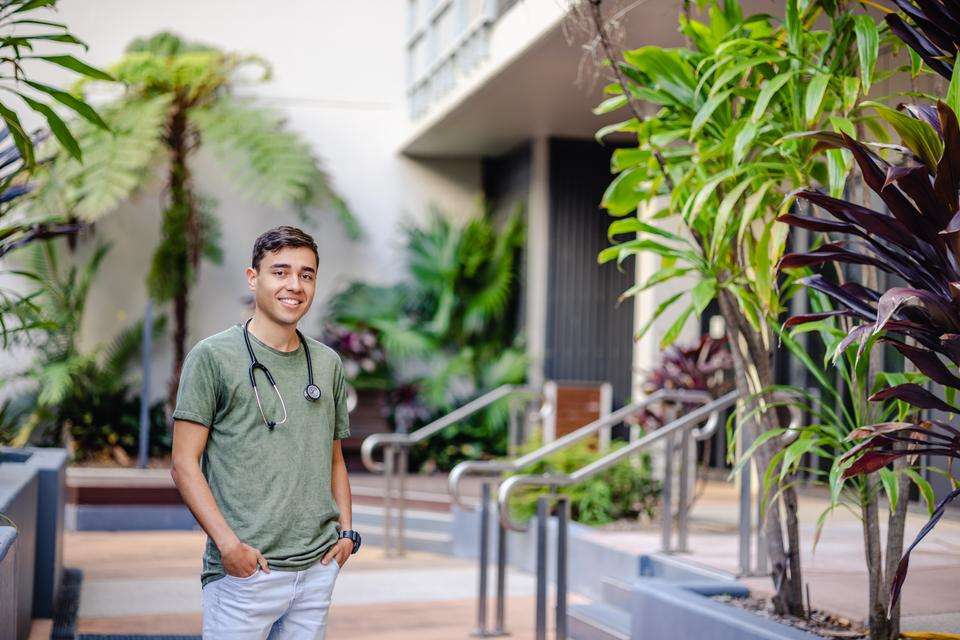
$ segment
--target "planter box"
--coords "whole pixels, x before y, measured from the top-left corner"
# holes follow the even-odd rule
[[[18,620],[17,561],[17,532],[14,527],[6,526],[0,526],[0,638],[17,638]]]
[[[13,636],[6,635],[2,638],[27,638],[31,624],[34,595],[34,575],[37,533],[38,478],[35,470],[26,468],[22,462],[0,462],[0,511],[17,524],[17,534],[11,569],[4,567],[4,583],[15,592],[10,606],[13,610],[12,621],[15,631]],[[4,615],[4,624],[12,617]],[[13,578],[7,583],[7,577]]]

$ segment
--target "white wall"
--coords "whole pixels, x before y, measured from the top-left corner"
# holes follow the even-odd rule
[[[355,2],[290,0],[272,4],[242,0],[164,0],[61,0],[58,18],[91,47],[82,58],[104,68],[119,57],[130,39],[164,29],[229,50],[260,55],[273,65],[274,77],[270,84],[244,89],[286,114],[290,127],[312,142],[338,189],[367,232],[364,241],[350,244],[335,217],[319,210],[313,223],[301,225],[317,239],[321,255],[317,299],[301,325],[308,330],[317,330],[323,299],[336,287],[357,278],[381,282],[394,281],[400,272],[398,221],[423,217],[432,202],[461,219],[476,211],[481,171],[477,160],[418,162],[400,156],[395,152],[408,124],[404,85],[406,4],[399,0],[366,0]],[[257,205],[241,198],[213,157],[201,154],[195,167],[196,186],[219,201],[218,217],[222,220],[224,261],[221,266],[205,263],[190,300],[189,345],[245,316],[241,300],[247,291],[242,269],[248,264],[253,241],[260,232],[279,224],[301,224],[294,214]],[[114,247],[91,294],[83,332],[86,347],[111,337],[119,324],[141,318],[145,302],[144,280],[159,233],[162,179],[96,225],[96,239],[113,241]],[[161,397],[170,367],[169,339],[164,340],[154,365],[154,394]],[[66,84],[69,78],[48,73],[47,77]],[[80,252],[83,258],[93,246],[88,241]]]

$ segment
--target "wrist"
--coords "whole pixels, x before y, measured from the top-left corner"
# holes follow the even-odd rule
[[[215,540],[216,545],[221,554],[229,553],[231,549],[240,544],[239,538],[235,534],[220,540]]]

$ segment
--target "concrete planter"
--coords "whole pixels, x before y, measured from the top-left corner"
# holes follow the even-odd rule
[[[64,522],[66,450],[53,448],[34,448],[16,449],[0,446],[0,474],[25,478],[33,478],[34,488],[32,515],[21,506],[19,519],[11,515],[20,527],[20,555],[30,556],[29,563],[32,585],[32,600],[31,613],[34,618],[52,618],[55,598],[58,591],[62,575],[62,538]],[[33,548],[28,551],[25,547],[29,545]],[[4,502],[0,496],[0,505]],[[0,506],[0,511],[7,512]]]

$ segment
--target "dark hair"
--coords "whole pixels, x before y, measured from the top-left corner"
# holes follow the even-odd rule
[[[284,225],[273,228],[262,234],[257,238],[254,244],[252,258],[252,266],[257,272],[264,255],[268,252],[275,252],[286,247],[307,247],[312,250],[319,266],[319,257],[316,243],[310,235],[298,228]]]

